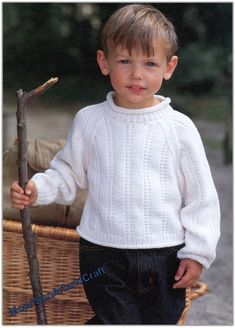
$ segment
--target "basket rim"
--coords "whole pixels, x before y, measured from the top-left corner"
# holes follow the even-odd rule
[[[75,228],[61,227],[48,226],[35,224],[31,224],[33,233],[37,234],[38,236],[52,238],[52,239],[72,241],[79,241],[80,237]],[[3,219],[3,230],[11,232],[22,233],[22,225],[20,221],[11,220],[5,219]]]

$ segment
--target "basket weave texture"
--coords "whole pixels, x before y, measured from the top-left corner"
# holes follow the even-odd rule
[[[9,314],[9,308],[14,306],[18,307],[29,302],[33,298],[30,280],[28,276],[28,266],[22,233],[21,223],[16,221],[7,220],[3,220],[3,295],[4,299],[3,310],[3,324],[37,324],[35,310],[34,306],[13,316]],[[73,229],[58,227],[41,226],[33,224],[32,229],[36,236],[37,254],[40,266],[40,275],[43,292],[44,295],[64,284],[69,284],[80,277],[79,258],[79,237],[76,231]],[[48,324],[83,324],[91,318],[94,314],[88,302],[82,284],[69,290],[46,301],[45,305]],[[192,291],[187,288],[186,295],[186,307],[178,323],[180,325],[184,324],[192,300],[200,296],[204,295],[207,290],[207,284],[199,283],[196,289]]]
[[[26,311],[18,313],[14,316],[10,316],[8,309],[14,305],[17,307],[26,303],[29,303],[32,298],[32,291],[28,274],[28,267],[27,258],[24,247],[24,242],[20,223],[15,221],[3,220],[3,226],[4,230],[3,237],[3,295],[4,299],[3,316],[3,324],[19,324],[26,323],[37,324],[35,310],[34,306]],[[57,228],[45,226],[32,225],[33,231],[36,235],[37,254],[40,266],[40,276],[44,296],[54,288],[58,288],[62,284],[68,284],[80,277],[79,262],[79,237],[74,229],[62,228]],[[82,284],[77,287],[69,290],[46,301],[45,305],[48,324],[83,324],[94,315],[92,310],[86,298]]]

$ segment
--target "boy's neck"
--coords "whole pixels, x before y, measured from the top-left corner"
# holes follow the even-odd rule
[[[117,93],[115,93],[113,99],[114,102],[116,106],[117,106],[128,109],[137,109],[135,110],[142,109],[152,107],[160,103],[160,101],[157,97],[153,96],[153,97],[148,99],[143,102],[139,103],[127,103],[123,101],[118,97]]]

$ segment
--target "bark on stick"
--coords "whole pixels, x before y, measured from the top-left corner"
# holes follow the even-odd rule
[[[18,149],[18,172],[19,184],[24,190],[28,182],[27,155],[27,149],[28,143],[27,139],[26,118],[26,107],[28,100],[35,96],[37,96],[41,94],[58,81],[58,78],[52,78],[44,84],[33,90],[29,92],[25,92],[21,89],[17,91],[17,110],[16,114],[17,118]],[[27,256],[29,268],[29,275],[32,287],[33,297],[42,297],[43,295],[40,279],[39,263],[37,258],[36,251],[36,247],[35,236],[32,231],[30,216],[30,212],[29,208],[24,208],[26,209],[20,210],[20,214],[22,222],[22,228],[25,248]],[[35,304],[37,320],[38,324],[47,324],[46,314],[45,309],[44,302],[37,302],[40,304]]]

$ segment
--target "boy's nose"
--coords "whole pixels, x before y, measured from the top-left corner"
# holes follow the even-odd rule
[[[131,74],[131,78],[134,79],[142,79],[143,77],[142,71],[140,67],[136,65],[135,64],[132,68]]]

